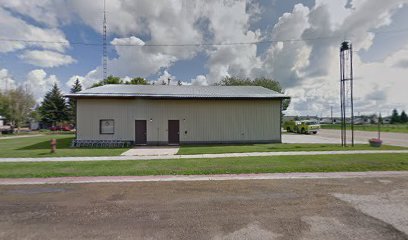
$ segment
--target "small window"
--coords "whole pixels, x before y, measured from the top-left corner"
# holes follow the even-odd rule
[[[100,120],[100,134],[114,134],[114,120],[112,119],[107,119],[103,120]]]

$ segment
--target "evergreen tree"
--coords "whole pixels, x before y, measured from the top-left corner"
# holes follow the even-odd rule
[[[58,84],[54,84],[51,90],[47,92],[43,100],[39,109],[40,110],[41,118],[43,122],[49,125],[55,125],[62,122],[69,120],[69,114],[67,104],[64,97],[61,92],[57,85]]]
[[[69,98],[68,105],[69,121],[72,123],[76,123],[76,99]],[[70,90],[70,93],[76,93],[82,91],[82,86],[78,78],[77,78],[75,82]]]
[[[390,122],[392,124],[401,122],[400,121],[400,117],[398,113],[397,109],[393,109]]]
[[[408,123],[408,117],[406,113],[404,112],[406,111],[402,111],[400,117],[400,122],[403,123]]]

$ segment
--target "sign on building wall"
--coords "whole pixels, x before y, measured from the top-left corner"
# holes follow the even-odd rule
[[[110,119],[106,119],[104,120],[100,120],[100,133],[103,134],[114,134],[114,120]]]

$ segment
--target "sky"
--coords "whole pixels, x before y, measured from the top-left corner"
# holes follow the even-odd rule
[[[339,46],[346,39],[353,44],[354,94],[355,115],[378,113],[389,115],[392,109],[408,110],[408,0],[385,1],[381,0],[208,0],[106,0],[108,56],[108,74],[121,77],[126,80],[135,77],[144,77],[156,83],[171,78],[173,84],[181,80],[184,84],[203,85],[213,84],[228,76],[251,78],[264,77],[279,81],[292,100],[286,115],[306,115],[329,116],[332,106],[335,117],[340,112],[339,93]],[[38,102],[56,82],[64,92],[68,92],[76,78],[86,87],[102,79],[102,45],[103,0],[0,0],[0,90],[21,86],[31,90]]]

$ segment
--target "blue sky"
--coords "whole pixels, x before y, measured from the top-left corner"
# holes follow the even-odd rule
[[[206,1],[192,0],[156,1],[140,0],[134,1],[106,0],[108,23],[108,73],[125,78],[141,76],[153,81],[160,81],[169,77],[175,82],[179,80],[187,84],[207,85],[217,82],[225,76],[255,77],[267,77],[279,81],[293,99],[287,114],[328,115],[330,106],[338,106],[338,47],[343,39],[351,40],[355,49],[356,103],[357,112],[364,114],[382,112],[386,115],[394,108],[407,110],[408,102],[403,96],[407,86],[408,62],[408,0],[385,1],[377,0],[318,0],[314,1],[244,0],[214,0]],[[0,48],[0,89],[22,85],[29,86],[38,102],[53,83],[58,83],[64,91],[68,91],[70,85],[77,77],[86,87],[102,78],[101,66],[102,45],[83,45],[83,43],[102,43],[103,0],[44,0],[40,1],[18,0],[12,1],[0,0],[0,39],[4,39]],[[275,42],[226,46],[170,46],[176,44],[205,44],[261,42],[271,40]],[[150,47],[145,44],[171,45],[159,47]],[[291,42],[290,39],[309,39],[313,40]],[[62,42],[66,44],[52,44],[40,41]],[[133,46],[116,46],[122,44]]]

